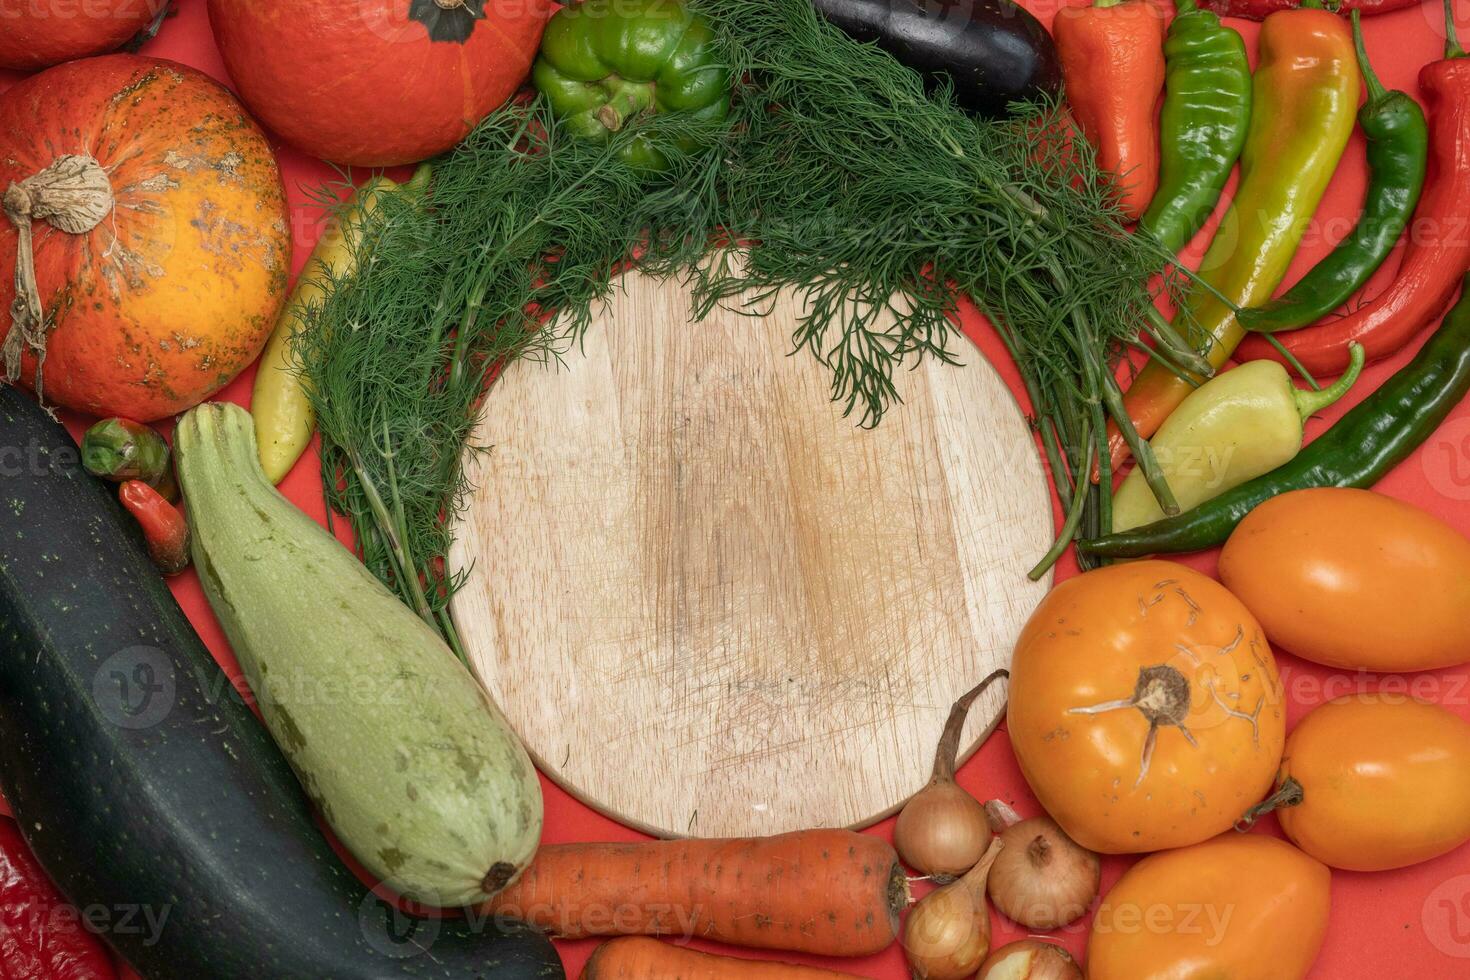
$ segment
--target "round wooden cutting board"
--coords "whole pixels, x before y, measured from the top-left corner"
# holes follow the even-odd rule
[[[787,295],[755,317],[725,310],[692,324],[684,285],[630,274],[607,311],[559,367],[519,361],[493,387],[472,445],[491,448],[469,461],[475,492],[459,526],[450,564],[470,574],[452,609],[473,666],[544,772],[591,806],[626,824],[663,836],[771,834],[812,826],[864,826],[892,812],[927,781],[936,740],[953,699],[1007,662],[1018,631],[1050,584],[1029,582],[1025,571],[1048,548],[1053,524],[1049,492],[1027,423],[1003,381],[972,347],[962,368],[929,361],[896,379],[904,400],[873,430],[862,429],[830,402],[830,373],[805,351],[788,357],[801,305]],[[976,704],[964,742],[967,755],[993,727],[1005,704],[1003,683]]]

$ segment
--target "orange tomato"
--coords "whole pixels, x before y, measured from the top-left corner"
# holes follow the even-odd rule
[[[1271,788],[1284,743],[1283,694],[1274,658],[1261,630],[1244,606],[1215,581],[1180,564],[1146,561],[1108,567],[1065,581],[1045,598],[1021,633],[1011,664],[1008,729],[1019,764],[1038,800],[1072,838],[1089,849],[1109,853],[1143,852],[1196,844],[1228,829]]]
[[[1330,911],[1330,872],[1327,867],[1278,838],[1230,833],[1207,842],[1147,857],[1124,874],[1099,907],[1089,940],[1086,960],[1088,980],[1299,980],[1306,975],[1322,946]]]
[[[1287,493],[1261,504],[1241,522],[1223,549],[1218,567],[1221,579],[1258,618],[1272,642],[1306,659],[1330,666],[1373,671],[1415,671],[1461,664],[1470,657],[1470,540],[1435,517],[1408,504],[1371,491],[1324,487]]]
[[[1300,788],[1301,802],[1276,811],[1284,831],[1304,852],[1333,867],[1364,872],[1404,867],[1440,856],[1470,840],[1470,724],[1440,706],[1412,700],[1392,700],[1376,694],[1359,694],[1324,703],[1305,717],[1290,734],[1280,772],[1280,783]]]

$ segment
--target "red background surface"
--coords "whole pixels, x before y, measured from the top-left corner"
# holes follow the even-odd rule
[[[1312,980],[1403,977],[1436,980],[1470,977],[1470,846],[1418,867],[1378,874],[1334,873],[1332,925]],[[1462,404],[1436,436],[1380,484],[1381,491],[1414,502],[1470,535],[1470,405]],[[1292,724],[1314,705],[1360,688],[1405,692],[1439,702],[1470,718],[1470,672],[1462,668],[1395,678],[1356,676],[1329,671],[1278,651]],[[1445,41],[1439,3],[1365,20],[1368,50],[1384,83],[1417,94],[1418,68],[1440,56]],[[1366,181],[1361,134],[1356,134],[1288,278],[1289,283],[1341,239],[1356,218]],[[181,0],[179,13],[143,52],[184,62],[229,83],[209,29],[204,0]],[[1000,797],[1013,802],[1025,817],[1040,812],[1017,770],[1003,726],[961,771],[960,782],[981,799]],[[335,176],[333,169],[288,147],[279,150],[292,210],[296,269],[304,263],[319,233],[320,211],[308,200],[308,189]],[[544,779],[547,842],[640,839],[640,835],[588,809]],[[236,664],[191,572],[175,581],[174,591],[199,632],[226,669],[237,674]],[[320,520],[324,513],[314,456],[307,456],[281,486],[286,495]],[[1354,393],[1308,426],[1310,436],[1318,433],[1409,359],[1411,350],[1369,369]],[[862,961],[807,961],[885,980],[908,976],[898,948]],[[972,310],[965,320],[966,330],[1020,396],[1015,373],[988,327]],[[576,977],[594,942],[559,943],[568,974]],[[1080,957],[1086,944],[1086,919],[1055,936]],[[248,405],[253,368],[219,396]],[[1132,861],[1111,857],[1104,862],[1104,894]],[[994,920],[996,946],[1024,933],[997,915]],[[1456,0],[1462,36],[1470,40],[1470,0]],[[1028,5],[1047,23],[1059,0],[1028,0]],[[1213,573],[1214,553],[1187,558],[1188,564]],[[1254,56],[1257,24],[1237,22]],[[1207,228],[1186,255],[1196,259],[1210,235]],[[21,76],[0,71],[0,91]],[[1256,832],[1279,833],[1273,817],[1267,819]],[[1392,275],[1392,257],[1369,291]],[[1062,577],[1076,572],[1069,556],[1059,571]],[[889,838],[892,820],[870,831]],[[86,420],[69,419],[78,435]]]

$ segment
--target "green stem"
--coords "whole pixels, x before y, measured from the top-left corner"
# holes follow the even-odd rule
[[[1270,343],[1271,343],[1291,368],[1297,372],[1309,385],[1315,391],[1321,391],[1321,386],[1315,378],[1291,351],[1273,334],[1261,334]]]
[[[1361,17],[1358,8],[1351,11],[1351,21],[1356,52],[1366,89],[1369,103],[1377,103],[1386,97],[1387,92],[1373,68],[1366,51],[1361,25]]]
[[[1354,341],[1350,346],[1350,363],[1346,372],[1330,387],[1313,391],[1304,391],[1294,388],[1294,398],[1299,412],[1303,420],[1334,403],[1349,391],[1358,379],[1366,360],[1363,345]]]
[[[1090,445],[1085,466],[1075,474],[1072,505],[1066,516],[1064,523],[1051,548],[1028,574],[1031,581],[1036,581],[1043,577],[1061,557],[1074,539],[1083,516],[1083,505],[1089,496],[1084,492],[1087,475],[1090,471],[1096,456],[1096,445]]]
[[[350,460],[380,531],[387,543],[396,578],[407,595],[416,613],[426,620],[431,626],[435,625],[430,608],[419,584],[404,542],[397,532],[388,509],[355,451],[349,450]]]
[[[1209,360],[1190,347],[1183,337],[1179,335],[1170,322],[1154,307],[1149,307],[1146,313],[1147,319],[1144,330],[1162,348],[1168,353],[1168,359],[1181,367],[1202,377],[1208,378],[1214,375],[1215,369]]]
[[[1175,0],[1176,17],[1195,12],[1198,8],[1195,0]]]
[[[1276,792],[1262,802],[1247,810],[1234,829],[1240,832],[1249,831],[1260,817],[1275,810],[1293,807],[1303,804],[1305,798],[1304,787],[1293,777],[1288,776]]]
[[[1445,56],[1447,60],[1465,57],[1466,53],[1459,43],[1453,11],[1453,0],[1444,0],[1444,10],[1446,34],[1446,41]]]

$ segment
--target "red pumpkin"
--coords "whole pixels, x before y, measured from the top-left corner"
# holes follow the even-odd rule
[[[39,389],[43,401],[95,414],[154,420],[181,412],[224,386],[259,355],[285,299],[291,244],[282,180],[267,139],[228,90],[191,67],[130,55],[111,55],[64,64],[26,79],[0,96],[0,188],[4,188],[4,220],[0,220],[0,311],[5,373]],[[17,291],[16,279],[25,280],[33,258],[35,288]]]
[[[209,0],[209,13],[218,45],[239,93],[262,122],[293,145],[322,158],[346,165],[385,166],[416,162],[450,148],[513,93],[527,76],[551,8],[547,0]]]
[[[22,0],[13,3],[0,2],[0,68],[34,70],[74,59],[116,50],[151,23],[167,0]]]

